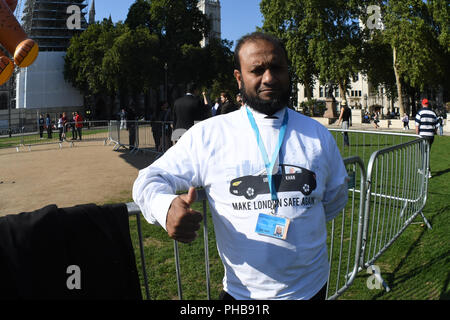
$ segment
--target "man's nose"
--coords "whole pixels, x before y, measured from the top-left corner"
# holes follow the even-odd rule
[[[276,77],[273,71],[274,70],[268,69],[267,68],[263,74],[262,83],[265,84],[271,84],[275,82],[276,81]]]

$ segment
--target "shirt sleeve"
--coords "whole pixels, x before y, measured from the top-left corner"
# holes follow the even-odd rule
[[[166,230],[166,223],[167,213],[174,198],[177,198],[177,191],[187,191],[191,185],[195,187],[200,186],[198,171],[199,166],[195,155],[193,141],[190,131],[187,131],[175,145],[168,150],[165,154],[152,164],[146,168],[140,170],[138,176],[133,185],[132,194],[133,200],[140,208],[145,218],[149,223],[159,225]]]
[[[326,184],[324,196],[322,201],[324,208],[326,219],[328,221],[334,219],[345,206],[348,200],[348,184],[349,178],[342,158],[333,137],[329,133],[327,158],[328,164],[328,178]]]
[[[415,117],[415,122],[417,126],[419,126],[421,121],[421,118],[419,113],[417,113]]]

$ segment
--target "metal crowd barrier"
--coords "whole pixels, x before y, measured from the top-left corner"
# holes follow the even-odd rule
[[[430,230],[431,226],[422,212],[427,200],[429,161],[429,145],[424,139],[419,138],[415,140],[374,152],[369,160],[367,182],[367,193],[365,207],[365,222],[363,250],[361,257],[361,265],[365,268],[372,267],[374,263],[394,242],[419,214]],[[380,282],[389,291],[388,285],[374,268],[371,268]]]
[[[58,144],[60,149],[67,143],[71,148],[76,143],[83,141],[101,141],[105,144],[114,144],[115,152],[121,148],[129,149],[131,153],[146,152],[150,152],[160,156],[172,145],[171,137],[172,129],[172,122],[154,121],[135,121],[128,120],[125,122],[114,120],[98,120],[96,121],[85,121],[82,123],[81,134],[82,140],[78,135],[74,122],[68,122],[60,129],[55,126],[49,131],[46,129],[40,130],[37,125],[26,132],[23,126],[19,131],[19,133],[13,134],[11,138],[7,136],[0,137],[0,148],[7,147],[14,147],[18,153],[23,148],[30,150],[35,146]]]
[[[127,120],[126,122],[113,120],[109,122],[108,130],[109,132],[108,144],[114,143],[114,150],[116,151],[122,148],[128,149],[131,153],[148,152],[161,156],[172,144],[170,139],[172,122],[157,121]]]
[[[327,299],[333,300],[342,295],[352,284],[358,273],[365,268],[372,271],[379,282],[389,291],[389,287],[374,266],[375,262],[395,241],[415,218],[420,214],[428,228],[432,228],[422,213],[427,199],[429,156],[429,146],[425,140],[415,135],[409,135],[398,137],[391,133],[376,133],[358,132],[372,137],[368,138],[360,137],[356,147],[363,141],[371,141],[375,148],[382,146],[386,147],[374,151],[366,162],[359,156],[345,158],[344,163],[350,178],[349,185],[349,200],[341,214],[327,224],[328,235],[327,241],[330,269],[327,286]],[[210,286],[208,237],[207,202],[204,190],[199,190],[198,199],[203,205],[203,216],[206,286],[207,298],[211,299]],[[179,299],[183,299],[183,294],[180,271],[178,243],[174,241],[175,266]],[[130,214],[140,215],[139,208],[133,203],[129,203]],[[143,262],[143,272],[146,278],[145,261],[142,240],[140,239],[141,258]],[[147,280],[145,281],[147,296],[149,291]],[[345,131],[334,130],[337,134]],[[382,134],[389,137],[380,138]],[[346,131],[352,134],[356,131]],[[400,144],[394,143],[402,140]]]
[[[339,215],[328,223],[328,232],[327,236],[328,248],[330,271],[327,284],[327,299],[334,300],[351,286],[359,270],[361,248],[364,226],[364,207],[366,192],[366,171],[363,163],[360,157],[351,157],[344,159],[344,161],[350,180],[348,184],[349,194],[349,199],[346,206]]]
[[[81,141],[76,130],[76,134],[73,129],[75,126],[75,122],[68,122],[62,127],[53,126],[50,130],[39,128],[37,124],[33,127],[27,127],[28,131],[26,132],[24,127],[20,128],[20,133],[5,137],[0,137],[0,149],[5,145],[8,147],[14,147],[18,153],[23,149],[30,151],[36,146],[58,144],[60,149],[63,148],[63,144],[68,144],[71,148],[76,143],[83,141],[101,141],[105,144],[109,138],[108,125],[108,120],[97,120],[95,121],[83,121],[81,129]]]
[[[201,202],[203,206],[203,230],[205,257],[206,289],[208,300],[211,300],[211,291],[209,263],[208,229],[207,204],[206,194],[204,189],[197,189],[197,198],[196,202]],[[142,238],[141,221],[140,217],[141,213],[140,208],[133,202],[131,202],[126,204],[130,216],[137,216],[138,241],[142,272],[144,276],[144,285],[147,299],[150,299],[149,287],[145,259],[143,239]],[[174,240],[173,242],[174,246],[174,252],[176,272],[178,296],[181,301],[183,299],[183,295],[181,279],[180,264],[178,242]]]
[[[138,242],[141,261],[141,271],[143,275],[144,279],[144,283],[146,298],[148,300],[150,300],[150,293],[148,281],[146,264],[145,259],[143,239],[142,235],[141,220],[141,213],[139,207],[133,202],[127,204],[126,203],[129,216],[135,216],[136,218],[137,227],[138,235]]]
[[[374,152],[389,147],[397,145],[417,139],[420,136],[413,134],[389,132],[380,130],[379,131],[357,130],[349,130],[329,128],[329,132],[333,135],[343,158],[355,156],[359,156],[367,166],[369,158]],[[344,141],[344,137],[346,134],[348,138],[349,146],[345,146]]]

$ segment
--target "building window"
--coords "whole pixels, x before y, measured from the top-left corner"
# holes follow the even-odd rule
[[[339,88],[335,89],[334,94],[334,96],[338,98],[340,96],[339,93],[339,89],[337,89]]]
[[[324,89],[321,85],[319,88],[319,96],[320,98],[324,97]]]
[[[353,79],[353,82],[357,82],[359,79],[359,77],[357,73],[356,75],[354,75],[352,79]]]

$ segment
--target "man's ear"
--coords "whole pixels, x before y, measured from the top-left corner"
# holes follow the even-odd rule
[[[234,71],[234,76],[238,84],[238,88],[241,89],[242,75],[240,71],[236,69]]]

